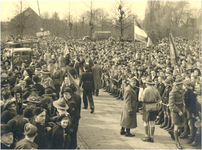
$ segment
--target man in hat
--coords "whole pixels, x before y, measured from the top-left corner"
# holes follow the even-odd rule
[[[124,105],[121,117],[120,126],[121,124],[121,128],[122,126],[120,134],[123,135],[124,133],[126,137],[132,137],[136,135],[131,134],[130,131],[131,128],[136,128],[137,126],[136,111],[137,113],[137,105],[138,103],[137,98],[138,86],[137,88],[138,79],[135,77],[133,77],[130,81],[129,85],[127,86],[124,97]],[[126,127],[126,131],[125,133],[125,129]]]
[[[30,123],[26,123],[24,126],[24,132],[25,138],[21,140],[16,143],[15,149],[37,149],[38,147],[38,146],[35,142],[34,144],[34,140],[37,135],[37,127],[33,125]]]
[[[33,78],[34,85],[31,87],[37,89],[38,93],[39,91],[39,96],[42,96],[44,93],[44,88],[41,84],[41,81],[38,75],[35,75],[31,78]]]
[[[41,85],[45,88],[51,87],[54,91],[55,89],[52,78],[50,77],[51,73],[46,69],[44,68],[41,72]]]
[[[144,81],[146,85],[146,87],[143,92],[142,95],[142,100],[144,104],[143,117],[144,124],[145,130],[145,138],[142,139],[142,141],[149,142],[154,142],[154,137],[153,139],[155,128],[155,120],[157,115],[157,111],[147,111],[146,108],[148,104],[157,103],[160,99],[161,98],[159,93],[157,89],[154,86],[155,83],[153,83],[151,78],[148,76],[146,80]],[[150,135],[149,136],[149,131],[151,131]]]
[[[52,78],[55,89],[56,95],[57,93],[57,98],[59,98],[59,96],[60,88],[64,78],[64,74],[62,70],[61,69],[60,67],[59,69],[59,64],[57,63],[56,62],[55,67],[52,74],[51,78]]]
[[[37,135],[34,140],[34,144],[35,143],[37,144],[39,149],[49,148],[48,146],[47,135],[49,130],[50,132],[50,128],[48,127],[46,127],[46,121],[45,123],[46,117],[46,110],[40,107],[36,107],[33,112],[34,117],[32,122],[31,123],[35,126],[36,126],[38,130],[37,131]]]
[[[174,134],[176,145],[176,146],[178,149],[182,149],[182,148],[179,142],[178,135],[178,130],[184,121],[184,116],[185,106],[183,96],[184,98],[183,85],[183,84],[181,76],[177,76],[173,85],[174,85],[171,92],[169,94],[169,105],[171,112],[171,116],[172,122],[174,125]]]
[[[79,86],[80,88],[82,84],[83,92],[83,97],[84,109],[87,109],[88,105],[88,102],[89,100],[89,102],[91,111],[92,114],[94,111],[94,105],[93,98],[92,94],[94,89],[94,80],[93,75],[90,71],[89,72],[90,68],[88,64],[85,64],[85,72],[82,73],[81,76],[79,84]],[[87,97],[88,99],[88,101],[87,101]]]
[[[65,115],[68,114],[67,111],[69,108],[69,107],[66,103],[64,99],[60,98],[62,99],[59,99],[53,102],[53,106],[56,108],[57,112],[56,111],[57,116],[52,117],[52,121],[53,120],[57,119],[57,117],[62,115],[65,114]]]
[[[14,141],[13,141],[14,139],[13,130],[10,125],[6,124],[2,124],[1,127],[1,149],[13,149],[13,145],[12,145]]]

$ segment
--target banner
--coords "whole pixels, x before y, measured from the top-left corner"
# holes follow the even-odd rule
[[[37,32],[36,35],[38,37],[42,37],[44,33],[42,32]]]
[[[50,32],[48,31],[44,31],[44,36],[49,36],[50,34]]]
[[[49,31],[46,31],[42,32],[37,32],[36,35],[38,37],[49,36],[50,34],[50,32]]]
[[[171,64],[176,65],[178,62],[178,55],[174,41],[172,34],[170,32],[169,37],[170,50],[170,54]]]

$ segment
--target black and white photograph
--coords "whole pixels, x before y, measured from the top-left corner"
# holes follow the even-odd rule
[[[0,0],[1,10],[1,93],[1,128],[0,149],[133,149],[201,149],[201,85],[202,81],[201,70],[201,28],[201,0],[64,0]]]

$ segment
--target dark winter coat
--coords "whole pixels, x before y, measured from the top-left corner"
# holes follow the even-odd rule
[[[79,117],[80,119],[81,106],[81,96],[76,94],[77,93],[73,93],[72,95],[72,99],[75,100],[79,113]]]
[[[51,146],[51,149],[68,149],[71,141],[70,137],[70,133],[69,133],[68,129],[64,129],[59,125],[55,125],[52,130]]]
[[[38,149],[47,149],[48,148],[47,133],[45,127],[46,126],[42,126],[34,121],[33,122],[32,124],[36,126],[38,130],[37,129],[37,134],[39,134],[35,137],[34,144],[35,142],[38,146]]]
[[[129,84],[126,88],[124,96],[124,103],[123,110],[121,115],[121,119],[120,123],[121,127],[128,128],[136,128],[137,126],[137,120],[136,115],[138,101],[137,103],[137,90],[134,90]],[[133,115],[129,115],[129,112],[133,112],[131,114]]]
[[[100,66],[96,64],[96,65],[93,66],[92,69],[93,76],[94,80],[94,84],[95,90],[100,89],[101,89],[102,85],[101,87],[101,81],[102,71]]]

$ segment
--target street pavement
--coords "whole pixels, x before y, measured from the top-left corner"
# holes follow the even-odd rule
[[[144,142],[140,139],[144,137],[144,128],[141,113],[137,113],[137,128],[131,130],[131,133],[136,135],[133,137],[125,137],[124,135],[120,135],[120,117],[124,101],[118,100],[101,89],[98,97],[94,96],[95,111],[92,115],[90,112],[90,109],[81,109],[81,118],[79,124],[78,135],[78,147],[81,149],[176,149],[175,143],[170,137],[167,131],[161,129],[159,125],[156,125],[154,139],[154,143],[148,142]],[[185,149],[197,149],[187,144],[186,145],[187,139],[180,139],[180,142],[184,150]]]

